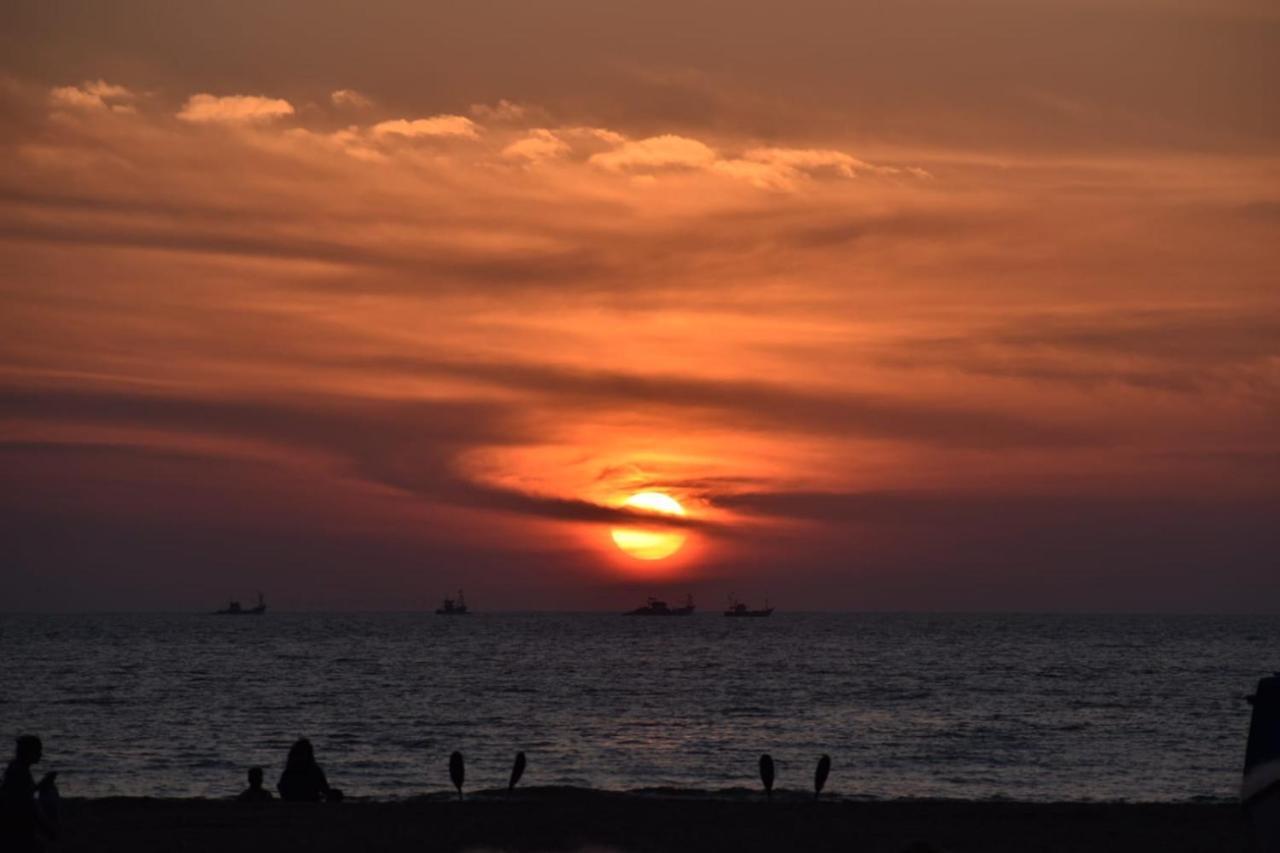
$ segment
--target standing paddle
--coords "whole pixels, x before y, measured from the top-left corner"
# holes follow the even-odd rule
[[[519,781],[526,767],[526,757],[524,751],[519,751],[516,756],[510,778],[508,790],[508,795],[512,792]]]
[[[823,754],[820,758],[817,765],[814,780],[815,796],[815,800],[818,798],[824,787],[830,771],[831,763],[829,755]]]
[[[762,754],[759,760],[759,768],[762,781],[766,791],[767,798],[771,799],[772,789],[775,777],[774,762],[770,755],[766,754]]]
[[[462,754],[458,751],[454,751],[451,756],[449,762],[449,770],[451,779],[458,791],[459,799],[462,800],[463,796],[462,791],[464,780],[464,762]]]

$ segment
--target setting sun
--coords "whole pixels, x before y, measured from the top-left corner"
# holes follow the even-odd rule
[[[659,560],[672,555],[681,548],[687,537],[682,532],[638,526],[615,527],[610,532],[614,543],[628,555],[641,560]],[[625,507],[663,515],[684,517],[686,513],[680,503],[670,496],[659,492],[642,492],[633,495],[624,502]]]

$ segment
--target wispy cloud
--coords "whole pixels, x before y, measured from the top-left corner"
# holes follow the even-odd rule
[[[428,118],[408,120],[398,119],[383,121],[373,125],[370,131],[374,136],[398,136],[407,138],[436,137],[457,137],[474,138],[479,135],[479,129],[475,122],[465,116],[451,115],[438,115]]]
[[[334,106],[345,109],[364,110],[372,108],[374,104],[370,98],[358,91],[344,88],[332,91],[330,95],[330,101]]]
[[[57,106],[78,109],[107,109],[119,112],[131,112],[135,109],[132,104],[138,97],[137,93],[121,85],[108,83],[101,79],[93,81],[87,81],[78,86],[61,86],[53,88],[50,93],[51,102]]]
[[[592,155],[590,162],[603,168],[616,171],[648,171],[673,168],[704,168],[712,166],[719,157],[712,148],[699,140],[668,134],[644,139],[624,141],[612,150]]]
[[[176,116],[185,122],[200,123],[250,124],[270,122],[294,114],[294,108],[287,100],[254,95],[240,95],[218,96],[207,94],[191,95]]]
[[[572,153],[572,146],[552,131],[544,128],[535,128],[527,135],[507,145],[502,151],[502,156],[511,159],[539,162],[564,157]]]

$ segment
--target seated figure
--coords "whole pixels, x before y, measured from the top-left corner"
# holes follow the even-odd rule
[[[56,838],[58,795],[55,783],[56,773],[47,773],[37,785],[33,778],[30,768],[42,759],[42,742],[37,736],[25,735],[17,738],[14,758],[9,764],[0,783],[0,849],[18,851],[38,851],[44,849],[44,841]]]
[[[308,739],[303,738],[295,742],[289,751],[285,768],[278,781],[277,788],[282,800],[292,802],[338,801],[342,799],[342,792],[329,786],[325,775],[315,759],[312,744]]]
[[[270,801],[274,798],[270,791],[263,788],[263,771],[261,767],[254,766],[248,770],[248,778],[249,786],[236,797],[239,802],[257,802]]]

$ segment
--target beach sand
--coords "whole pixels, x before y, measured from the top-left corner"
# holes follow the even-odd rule
[[[240,804],[230,801],[129,798],[65,799],[61,851],[232,851],[238,853],[291,850],[326,851],[636,851],[857,851],[899,853],[918,840],[950,853],[1016,853],[1076,851],[1243,853],[1250,848],[1240,807],[1229,804],[1046,804],[946,801],[814,801],[799,794],[780,794],[768,803],[759,794],[613,793],[575,789],[528,789],[509,800],[496,793],[477,794],[460,803],[441,794],[385,803],[350,799],[340,804]]]

